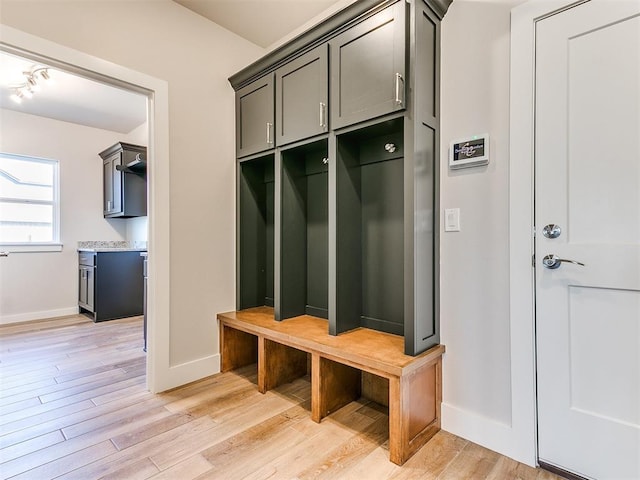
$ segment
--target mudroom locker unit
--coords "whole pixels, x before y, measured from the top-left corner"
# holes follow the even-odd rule
[[[260,306],[273,306],[276,321],[307,314],[327,319],[327,333],[333,335],[362,327],[404,336],[405,354],[416,355],[439,343],[438,296],[438,193],[440,24],[450,0],[373,1],[365,0],[355,3],[229,78],[236,92],[237,172],[237,310]]]

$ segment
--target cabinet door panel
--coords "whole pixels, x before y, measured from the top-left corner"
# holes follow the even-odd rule
[[[241,89],[236,94],[236,121],[237,143],[237,156],[241,157],[273,148],[275,144],[274,117],[274,90],[273,73],[264,77]]]
[[[105,216],[111,213],[113,204],[113,183],[112,168],[112,164],[111,160],[105,160],[103,163],[103,213]]]
[[[91,267],[86,269],[86,303],[90,311],[95,311],[94,304],[95,306],[94,298],[95,286],[94,269],[95,268]]]
[[[123,173],[116,168],[122,164],[122,158],[119,153],[112,161],[112,167],[111,174],[112,172],[113,194],[113,203],[111,212],[112,214],[119,213],[123,212],[122,197],[122,188],[123,178],[122,180]]]
[[[398,2],[340,35],[330,41],[331,59],[331,126],[335,129],[405,108],[405,2]]]
[[[276,99],[277,141],[278,145],[282,145],[323,133],[328,130],[328,45],[322,45],[282,67],[276,71]]]
[[[79,271],[79,295],[78,300],[81,305],[87,305],[87,293],[86,272],[86,268],[80,266]]]

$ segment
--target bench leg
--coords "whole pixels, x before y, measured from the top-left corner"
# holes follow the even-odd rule
[[[361,371],[357,369],[323,358],[316,354],[312,354],[312,418],[315,422],[319,422],[326,416],[352,401],[357,400],[361,394]]]
[[[307,374],[307,353],[303,351],[260,337],[258,341],[258,389],[261,393],[265,393],[269,390],[283,384],[288,383]]]
[[[441,378],[441,357],[433,362],[426,365],[406,376],[389,380],[389,442],[390,460],[400,466],[440,430]]]

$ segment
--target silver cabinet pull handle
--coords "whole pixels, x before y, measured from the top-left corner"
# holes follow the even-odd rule
[[[271,138],[271,133],[272,123],[268,122],[266,124],[266,141],[268,145],[271,145],[273,142]]]
[[[323,101],[319,103],[320,109],[319,108],[320,116],[320,128],[324,130],[327,128],[326,117],[326,105]]]
[[[7,251],[0,251],[0,257],[5,257],[9,256],[9,252]]]
[[[543,266],[549,269],[556,269],[560,267],[562,263],[569,263],[574,264],[580,266],[585,266],[585,264],[577,261],[567,259],[563,259],[554,254],[549,254],[543,257],[542,262]]]
[[[404,87],[404,79],[401,73],[396,73],[395,76],[395,103],[400,106],[404,106],[403,105],[404,102],[402,93],[403,89],[401,86]]]

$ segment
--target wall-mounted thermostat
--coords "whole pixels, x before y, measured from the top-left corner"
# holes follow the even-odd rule
[[[469,138],[451,141],[449,150],[449,168],[456,169],[472,167],[489,164],[489,135],[487,134],[473,136]]]

